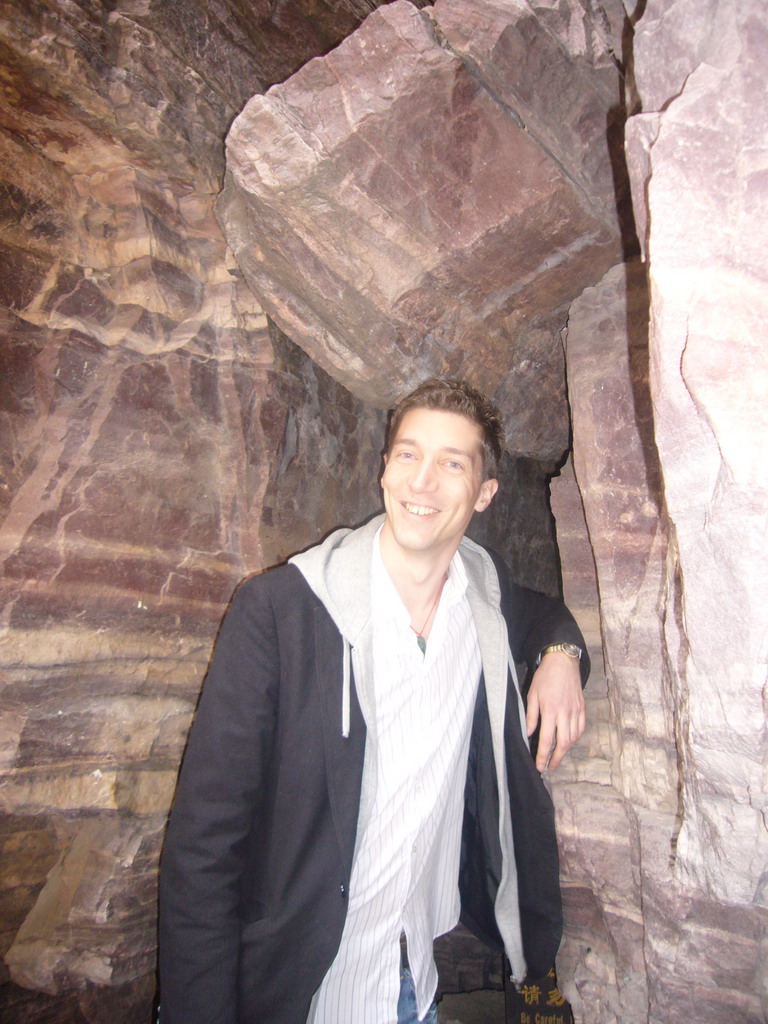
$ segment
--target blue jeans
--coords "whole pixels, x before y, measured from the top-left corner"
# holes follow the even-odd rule
[[[408,968],[401,967],[400,976],[401,982],[397,1010],[398,1018],[398,1024],[438,1024],[437,1008],[434,1002],[420,1022],[418,1015],[415,991],[412,974]]]

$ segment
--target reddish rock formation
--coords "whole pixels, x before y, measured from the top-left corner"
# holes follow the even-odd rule
[[[430,373],[469,375],[489,391],[515,398],[505,406],[513,451],[540,458],[559,459],[567,445],[565,420],[548,412],[563,402],[562,353],[553,326],[562,326],[564,306],[613,262],[621,249],[605,124],[620,100],[616,69],[574,58],[524,5],[438,4],[429,15],[400,0],[378,10],[334,52],[310,62],[288,81],[251,100],[228,133],[228,180],[219,207],[229,242],[248,281],[270,315],[328,371],[366,401],[385,406],[407,387]],[[528,52],[527,69],[548,66],[547,89],[540,91],[521,80],[519,50]],[[535,388],[543,397],[539,415],[517,396]],[[564,81],[579,103],[562,102]]]
[[[565,985],[585,1021],[662,1024],[690,1022],[758,1024],[768,1011],[765,798],[766,733],[765,604],[766,440],[765,292],[765,182],[755,170],[768,139],[763,68],[768,57],[768,19],[761,3],[691,5],[659,2],[645,5],[635,33],[632,101],[640,109],[627,125],[627,149],[636,219],[647,262],[648,285],[640,267],[617,267],[570,308],[567,355],[576,469],[597,569],[612,728],[601,737],[599,716],[589,732],[611,763],[610,786],[578,788],[567,781],[579,758],[558,775],[555,786],[566,884],[567,928],[563,957],[573,981]]]
[[[227,189],[226,224],[243,266],[283,328],[359,397],[326,375],[274,325],[245,286],[212,211],[223,173],[223,135],[243,102],[349,34],[376,0],[278,5],[29,2],[10,11],[2,29],[0,236],[3,617],[0,621],[0,864],[0,1000],[9,1019],[66,1024],[147,1021],[154,990],[154,901],[157,858],[181,749],[222,608],[239,576],[287,556],[338,522],[357,520],[377,505],[375,451],[388,395],[427,371],[466,372],[498,396],[511,439],[501,503],[478,529],[511,557],[524,581],[551,590],[558,584],[541,484],[569,445],[560,329],[568,313],[567,357],[575,452],[552,486],[566,597],[579,614],[593,655],[589,733],[552,780],[560,835],[567,923],[559,974],[581,1024],[760,1024],[768,1009],[768,923],[765,906],[766,676],[765,453],[765,164],[768,19],[763,2],[442,0],[423,12],[401,1],[379,12],[341,48],[249,105],[241,121],[269,126],[268,145],[233,160],[233,177],[274,176],[265,192]],[[627,152],[635,220],[647,266],[606,267],[631,246],[621,164],[623,101],[616,61],[627,66]],[[471,950],[473,977],[497,981]],[[259,210],[259,223],[235,215],[239,203]],[[451,988],[464,969],[446,955]]]
[[[766,683],[766,635],[764,609],[768,604],[768,556],[764,542],[768,496],[764,469],[768,455],[766,324],[768,308],[764,254],[768,236],[762,163],[768,151],[768,90],[762,68],[768,56],[768,21],[764,5],[753,1],[732,8],[711,4],[708,12],[692,19],[684,4],[649,5],[637,46],[637,87],[644,113],[629,123],[634,143],[646,140],[646,159],[633,167],[651,286],[650,356],[656,439],[663,473],[665,499],[674,534],[668,577],[669,600],[679,612],[665,619],[666,644],[672,668],[672,693],[680,713],[675,735],[682,766],[682,825],[678,843],[677,874],[713,898],[768,907],[764,870],[768,857],[768,836],[765,829]],[[657,53],[662,20],[665,26],[662,54],[674,45],[678,63],[651,61],[650,52]],[[690,197],[682,207],[678,198],[683,188]]]
[[[768,932],[766,800],[766,634],[764,609],[768,600],[765,463],[768,452],[766,328],[768,305],[763,255],[768,237],[764,167],[768,135],[764,66],[768,56],[768,16],[763,3],[707,4],[693,12],[685,3],[648,3],[636,39],[636,89],[642,112],[627,125],[633,194],[648,264],[650,290],[649,355],[655,431],[671,537],[664,578],[663,654],[668,674],[667,697],[673,709],[679,786],[672,885],[656,886],[647,912],[651,921],[648,954],[652,1015],[674,1024],[685,1019],[680,1002],[692,976],[701,979],[711,1006],[697,1015],[703,1020],[763,1020],[767,1006],[766,939]],[[671,936],[664,907],[667,900],[675,907],[680,930]]]
[[[567,343],[569,390],[574,429],[574,462],[595,563],[584,564],[583,545],[576,544],[573,484],[553,486],[553,503],[557,515],[564,573],[574,606],[594,607],[588,572],[596,566],[607,685],[599,686],[598,702],[590,685],[590,722],[587,744],[554,780],[566,897],[567,937],[562,953],[569,980],[564,983],[584,1019],[645,1021],[649,996],[642,951],[645,934],[641,904],[649,865],[645,858],[649,817],[665,826],[667,843],[676,807],[676,768],[662,654],[659,597],[663,584],[667,536],[660,519],[659,473],[653,446],[648,385],[647,293],[642,265],[617,265],[596,288],[589,289],[571,306]],[[603,773],[590,777],[582,763],[586,754],[592,772],[596,761]]]
[[[191,5],[170,32],[167,4],[72,5],[26,3],[8,12],[2,53],[0,309],[3,452],[0,495],[3,616],[0,628],[1,787],[0,1000],[8,1019],[56,1022],[147,1021],[155,986],[155,897],[157,860],[181,751],[221,613],[236,582],[346,519],[352,522],[377,507],[376,470],[368,450],[379,443],[384,417],[366,410],[286,340],[274,347],[266,318],[233,268],[212,209],[223,169],[222,133],[242,102],[280,66],[283,73],[336,40],[362,15],[352,4],[323,24],[292,7],[293,38],[289,45],[281,24],[270,27],[284,42],[261,64],[259,37],[246,38],[225,7]],[[274,498],[278,474],[302,482],[282,504]],[[262,32],[270,25],[266,10],[257,21]]]
[[[609,700],[596,699],[593,682],[589,689],[590,725],[585,742],[553,780],[561,846],[566,912],[566,939],[560,956],[564,987],[582,1020],[680,1024],[690,1019],[692,991],[697,996],[697,1021],[753,1024],[762,1019],[760,975],[764,961],[767,915],[750,899],[723,899],[692,878],[679,843],[681,784],[685,786],[685,765],[678,760],[679,736],[692,704],[706,708],[706,693],[693,689],[677,644],[669,645],[670,619],[675,621],[672,637],[687,619],[677,619],[681,580],[675,561],[675,536],[663,505],[664,467],[653,444],[647,323],[648,293],[643,266],[618,266],[571,306],[567,351],[576,469],[596,566]],[[587,625],[593,601],[583,543],[578,543],[580,512],[569,473],[552,486],[568,601]],[[746,831],[729,855],[729,877],[718,875],[719,883],[731,889],[760,882],[764,860],[751,854],[761,832]],[[731,736],[729,762],[721,761],[725,779],[738,777],[739,748],[749,751],[750,731]],[[729,823],[742,813],[730,794],[720,796],[720,812]],[[684,686],[689,688],[684,703],[675,697]],[[711,772],[708,787],[721,781]]]

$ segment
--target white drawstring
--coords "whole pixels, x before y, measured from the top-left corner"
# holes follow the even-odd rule
[[[343,738],[348,738],[350,731],[350,707],[351,673],[350,669],[351,649],[347,639],[343,638],[343,679],[342,702],[342,734]]]
[[[507,654],[508,666],[514,683],[518,704],[518,708],[522,734],[530,749],[530,740],[527,734],[526,712],[524,703],[522,699],[517,673],[516,666],[512,655],[511,648],[507,645]]]

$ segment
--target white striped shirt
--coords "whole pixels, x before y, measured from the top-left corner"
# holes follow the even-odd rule
[[[477,635],[466,595],[467,579],[459,553],[454,556],[435,616],[424,656],[419,649],[407,611],[382,563],[377,535],[374,545],[372,594],[375,712],[371,741],[375,744],[375,795],[370,819],[358,839],[351,876],[348,911],[339,950],[316,995],[309,1017],[310,1024],[397,1024],[401,933],[405,933],[420,1017],[426,1012],[434,996],[437,980],[432,949],[433,938],[453,928],[459,917],[458,873],[465,778],[472,718],[481,665]]]

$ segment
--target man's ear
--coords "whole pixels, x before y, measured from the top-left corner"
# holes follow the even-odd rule
[[[475,511],[482,511],[486,509],[496,493],[498,489],[498,480],[494,478],[490,478],[482,483],[478,499],[474,507]]]

